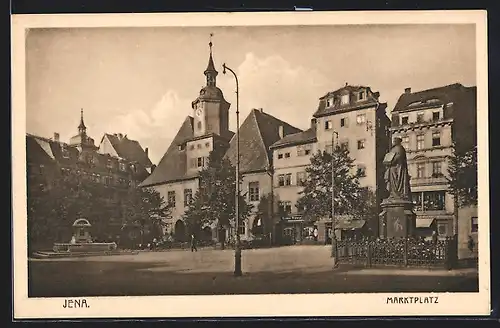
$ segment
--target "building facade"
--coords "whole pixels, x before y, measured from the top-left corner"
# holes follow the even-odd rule
[[[415,92],[409,88],[401,95],[392,112],[392,118],[391,131],[392,137],[401,137],[403,146],[407,152],[408,166],[412,196],[417,216],[417,232],[423,236],[429,237],[435,230],[440,238],[454,235],[460,229],[454,219],[456,210],[453,194],[449,189],[448,178],[448,159],[453,153],[453,148],[468,149],[477,145],[476,108],[476,87],[465,87],[460,84],[452,84],[447,86]]]
[[[324,151],[331,152],[336,145],[349,150],[349,154],[354,160],[353,173],[360,172],[360,185],[372,191],[378,205],[385,195],[383,179],[384,168],[382,164],[383,157],[389,149],[389,139],[388,132],[390,121],[385,112],[387,105],[379,102],[379,93],[365,86],[351,86],[347,84],[342,88],[328,93],[319,99],[319,104],[311,122],[311,126],[308,130],[288,136],[272,145],[275,168],[275,190],[282,221],[286,238],[298,243],[305,238],[311,238],[320,242],[328,241],[332,233],[332,217],[308,220],[301,216],[301,209],[296,207],[302,189],[301,182],[306,178],[305,170],[310,163],[310,157],[318,151]],[[378,223],[376,217],[368,221],[360,220],[348,216],[344,217],[336,216],[339,222],[336,233],[340,239],[343,230],[357,230],[377,235]]]
[[[285,136],[284,136],[270,147],[273,153],[274,173],[274,186],[276,222],[277,239],[280,243],[291,244],[299,242],[307,238],[314,238],[315,222],[307,219],[303,216],[302,211],[296,206],[298,201],[301,196],[300,193],[303,189],[303,184],[307,178],[306,169],[310,164],[310,158],[317,150],[316,127],[316,122],[312,118],[310,129]]]
[[[110,204],[119,204],[122,195],[127,192],[130,188],[134,188],[149,175],[148,168],[151,168],[149,158],[137,141],[130,140],[138,146],[128,156],[140,157],[144,160],[140,162],[102,152],[94,143],[94,139],[88,136],[86,127],[84,123],[82,110],[78,134],[72,137],[68,143],[61,141],[58,133],[54,133],[54,137],[50,139],[30,134],[26,134],[27,177],[29,192],[29,197],[37,197],[38,193],[32,191],[37,190],[42,192],[52,188],[57,188],[56,182],[60,177],[71,176],[83,181],[91,182],[101,186],[108,197],[105,201]],[[116,209],[107,220],[106,224],[121,226],[122,222],[122,215],[120,206],[112,206]],[[91,223],[96,223],[93,217],[87,217]],[[78,218],[67,218],[74,220]]]
[[[140,184],[143,188],[152,187],[174,206],[165,233],[173,235],[176,240],[186,240],[187,228],[183,216],[189,205],[191,198],[199,188],[199,171],[207,165],[210,152],[216,150],[221,151],[232,164],[236,164],[236,148],[237,137],[229,128],[229,115],[230,105],[224,98],[222,90],[217,87],[217,71],[214,64],[212,50],[211,42],[208,65],[204,73],[206,77],[206,86],[201,89],[199,95],[192,103],[192,116],[188,115],[173,141],[151,175]],[[272,195],[272,155],[269,146],[280,139],[280,134],[291,134],[300,130],[266,113],[261,109],[253,109],[240,126],[239,130],[240,152],[240,170],[242,177],[241,193],[253,207],[253,213],[239,228],[239,233],[242,240],[252,239],[254,234],[252,232],[256,226],[263,225],[262,233],[272,234],[272,226],[267,218],[257,220],[259,204],[263,196]],[[211,229],[212,239],[227,240],[232,234],[231,229],[217,230],[215,225],[204,229]]]

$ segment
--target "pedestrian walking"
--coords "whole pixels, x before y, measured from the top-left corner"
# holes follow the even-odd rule
[[[432,233],[432,243],[435,244],[437,243],[438,239],[438,237],[436,232],[435,229]]]
[[[191,234],[191,252],[196,251],[197,253],[196,238],[194,234],[193,234]]]
[[[475,244],[474,240],[470,234],[468,237],[468,248],[472,255],[474,252]]]

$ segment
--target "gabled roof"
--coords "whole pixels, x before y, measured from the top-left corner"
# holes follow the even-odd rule
[[[112,145],[119,157],[123,158],[131,162],[137,162],[146,167],[150,167],[152,164],[148,156],[144,150],[141,146],[138,141],[130,139],[126,136],[120,138],[118,135],[106,133],[103,137],[108,139]]]
[[[337,112],[343,112],[366,107],[373,106],[379,104],[378,100],[379,96],[379,92],[372,92],[371,88],[366,86],[359,86],[347,85],[334,91],[329,92],[323,96],[319,98],[319,104],[317,110],[313,115],[313,117],[318,117],[333,114]],[[333,97],[338,100],[340,99],[338,97],[345,94],[349,94],[351,97],[349,104],[341,104],[337,101],[334,106],[326,107],[326,99]],[[366,92],[365,98],[361,100],[354,99],[353,95],[356,93],[365,90]]]
[[[316,134],[316,128],[314,127],[307,130],[289,135],[288,135],[272,144],[270,148],[272,149],[276,148],[289,146],[310,143],[317,141]]]
[[[26,150],[27,162],[30,163],[47,164],[55,162],[55,157],[52,151],[50,142],[47,140],[39,139],[32,135],[26,134]]]
[[[186,178],[187,168],[187,158],[185,150],[179,150],[179,145],[184,143],[188,139],[193,137],[193,117],[187,116],[181,127],[174,138],[166,152],[155,169],[150,176],[145,179],[140,185],[142,187],[154,185]]]
[[[283,126],[283,133],[286,135],[301,132],[301,130],[279,119],[260,110],[253,109],[244,121],[239,130],[240,137],[240,169],[242,173],[266,170],[272,165],[272,153],[269,147],[280,139],[279,132],[280,126]],[[237,136],[235,135],[230,142],[230,146],[225,156],[234,164],[236,163],[236,150]]]
[[[34,161],[32,162],[46,161],[47,158],[53,161],[66,161],[67,159],[63,157],[63,148],[67,150],[70,158],[75,158],[79,155],[79,150],[75,147],[59,141],[56,141],[46,138],[30,134],[26,134],[27,150],[27,162]]]
[[[81,152],[78,147],[66,144],[66,143],[38,136],[27,134],[26,137],[26,149],[27,163],[40,164],[59,164],[63,166],[67,166],[78,165],[80,158]],[[91,154],[95,166],[90,170],[95,171],[100,171],[98,170],[108,171],[107,165],[109,160],[116,165],[123,161],[118,158],[107,154],[101,154],[94,150],[86,154]],[[142,179],[147,176],[147,172],[142,166],[138,166],[135,179]],[[130,172],[130,166],[124,173]],[[67,157],[63,156],[65,151],[67,153]]]
[[[417,108],[435,103],[436,104],[447,104],[453,102],[468,88],[459,83],[452,84],[440,87],[414,92],[403,93],[399,98],[392,112],[398,112],[413,108]]]

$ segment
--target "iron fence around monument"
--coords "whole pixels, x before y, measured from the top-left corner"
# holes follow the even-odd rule
[[[448,236],[445,240],[429,241],[412,238],[382,239],[344,240],[336,241],[335,255],[339,264],[345,264],[360,265],[368,267],[381,266],[422,267],[440,267],[448,269],[455,268],[457,261],[457,255],[456,238]]]

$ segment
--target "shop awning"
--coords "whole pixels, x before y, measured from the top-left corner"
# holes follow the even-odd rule
[[[350,221],[339,221],[335,228],[337,229],[344,230],[355,230],[363,228],[366,223],[366,221],[364,220],[354,220]]]
[[[416,221],[416,228],[428,228],[431,226],[435,219],[433,218],[417,218]]]

